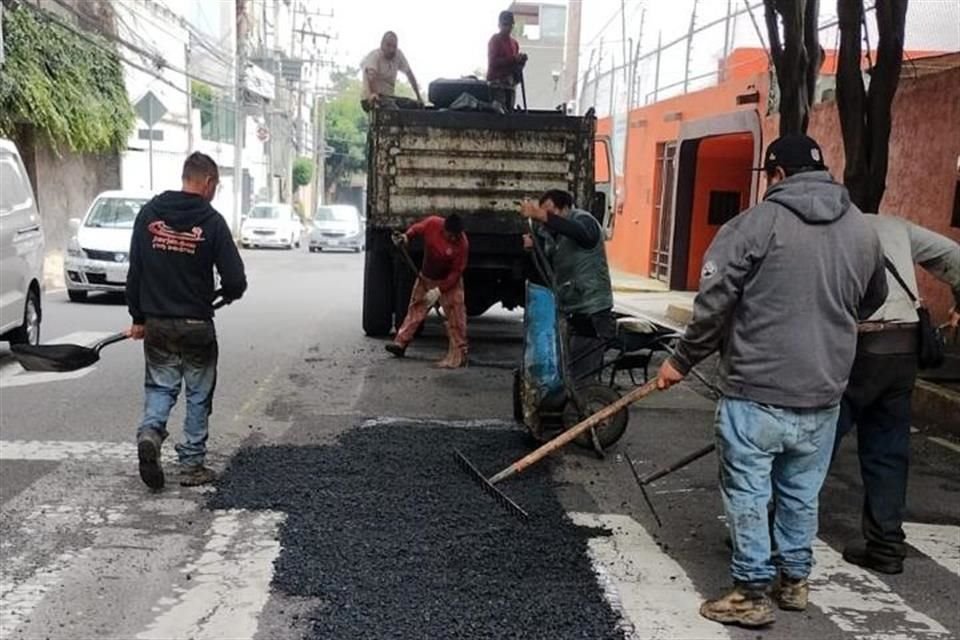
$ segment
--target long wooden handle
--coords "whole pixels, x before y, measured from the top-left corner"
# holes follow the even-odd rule
[[[653,379],[623,396],[615,402],[586,418],[561,434],[511,465],[491,478],[490,482],[495,483],[521,472],[525,469],[564,446],[593,427],[615,414],[622,409],[642,399],[657,389],[657,380]]]

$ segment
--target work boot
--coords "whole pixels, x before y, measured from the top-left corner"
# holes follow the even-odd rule
[[[202,463],[194,465],[183,465],[181,472],[179,482],[181,486],[190,487],[199,486],[213,482],[216,478],[216,473],[212,470],[206,467]]]
[[[732,590],[722,597],[704,602],[700,609],[700,614],[707,619],[724,624],[733,624],[750,628],[761,627],[771,624],[776,620],[772,603],[766,592],[766,586],[749,586],[737,583]]]
[[[385,345],[385,349],[390,353],[399,358],[403,358],[405,355],[406,347],[395,343],[390,343]]]
[[[881,573],[893,575],[903,573],[903,559],[898,557],[880,555],[872,552],[862,543],[857,543],[846,546],[842,554],[843,559],[852,564],[873,570]]]
[[[154,429],[147,429],[139,433],[137,440],[137,446],[139,465],[139,474],[143,482],[150,488],[158,491],[164,487],[165,479],[161,464],[161,453],[162,437]]]
[[[809,589],[809,585],[806,578],[792,578],[782,573],[780,579],[775,591],[775,595],[778,606],[781,610],[792,611],[805,611],[808,603]]]

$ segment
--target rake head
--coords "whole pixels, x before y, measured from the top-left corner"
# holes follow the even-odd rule
[[[463,453],[455,449],[455,460],[460,467],[470,476],[474,479],[485,492],[492,497],[505,509],[524,521],[529,520],[529,514],[515,502],[489,481]]]

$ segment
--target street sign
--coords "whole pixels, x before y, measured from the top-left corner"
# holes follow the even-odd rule
[[[138,116],[151,128],[160,121],[167,112],[166,108],[152,92],[148,91],[135,105],[135,110]]]
[[[163,141],[164,138],[162,129],[138,129],[138,138],[142,140],[146,140]]]

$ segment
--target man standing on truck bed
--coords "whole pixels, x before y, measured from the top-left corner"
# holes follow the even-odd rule
[[[243,263],[224,218],[210,205],[219,185],[219,170],[211,157],[195,151],[183,163],[181,191],[166,191],[145,204],[135,220],[130,249],[130,265],[125,287],[132,324],[126,335],[135,340],[143,340],[146,364],[144,414],[137,436],[140,477],[154,491],[164,487],[164,476],[160,463],[161,444],[167,436],[167,422],[183,383],[187,389],[183,441],[175,446],[182,469],[180,485],[193,486],[212,482],[215,474],[204,466],[209,423],[217,374],[218,347],[214,323],[214,268],[220,276],[220,297],[227,302],[240,298],[247,286]]]
[[[368,112],[376,105],[394,108],[401,106],[414,106],[408,99],[395,97],[395,88],[398,71],[402,71],[407,77],[417,97],[417,104],[422,106],[423,102],[417,81],[403,53],[398,47],[398,38],[395,32],[389,31],[383,35],[380,47],[370,52],[361,63],[363,78],[361,105],[364,110]]]
[[[508,112],[514,109],[516,90],[516,85],[527,59],[526,54],[519,53],[519,43],[511,36],[514,26],[514,14],[510,11],[504,11],[499,14],[498,26],[499,32],[491,37],[488,44],[488,68],[486,78],[491,87],[492,96],[493,100],[500,103]]]
[[[598,343],[616,337],[616,322],[612,312],[613,300],[611,283],[601,225],[591,213],[574,207],[573,196],[564,190],[549,190],[540,197],[539,204],[528,200],[521,205],[521,215],[542,223],[537,233],[554,273],[554,286],[560,310],[566,315],[570,334],[570,352],[574,379],[579,381],[597,369],[604,354]],[[532,250],[534,239],[528,235],[524,237],[524,247]]]
[[[398,357],[403,357],[416,332],[433,306],[439,301],[446,317],[449,345],[447,354],[437,365],[442,368],[457,368],[467,365],[466,315],[464,289],[462,276],[467,264],[469,245],[460,215],[452,214],[447,217],[431,216],[413,225],[404,234],[395,234],[395,242],[406,245],[417,236],[423,236],[424,256],[422,267],[414,287],[405,319],[392,344],[385,345],[388,351]]]

